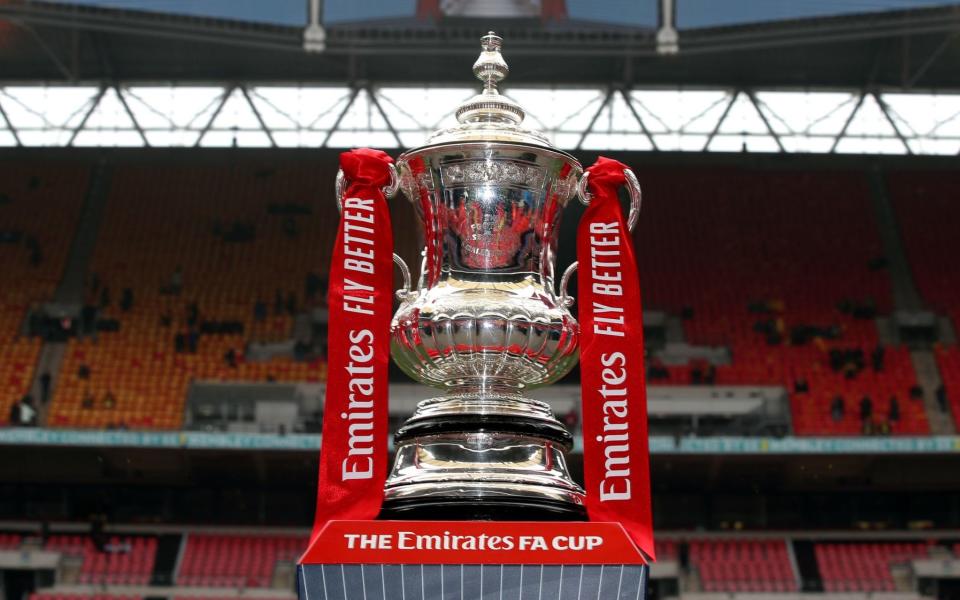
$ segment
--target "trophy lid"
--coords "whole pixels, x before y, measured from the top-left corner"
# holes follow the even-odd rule
[[[501,54],[503,39],[491,31],[481,38],[481,54],[473,66],[474,75],[485,85],[482,91],[459,106],[455,112],[459,125],[434,132],[427,140],[428,145],[455,142],[498,141],[553,147],[546,136],[539,132],[526,129],[521,125],[526,113],[518,103],[498,91],[497,84],[508,76],[509,68]]]

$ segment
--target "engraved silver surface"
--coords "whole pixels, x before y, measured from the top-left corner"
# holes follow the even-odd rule
[[[399,187],[415,208],[424,230],[423,265],[417,290],[405,295],[391,323],[391,350],[395,363],[414,379],[443,390],[446,394],[423,402],[398,435],[397,459],[386,486],[386,502],[451,498],[472,502],[514,499],[578,507],[583,505],[583,490],[569,477],[564,456],[569,438],[546,404],[522,396],[525,390],[554,382],[572,369],[578,358],[579,325],[555,290],[555,263],[561,212],[575,194],[582,169],[577,159],[550,146],[545,137],[522,127],[525,111],[496,89],[509,70],[500,53],[502,40],[492,33],[482,38],[482,52],[473,69],[485,88],[456,111],[460,125],[434,134],[425,146],[408,151],[398,158]],[[497,430],[512,421],[526,423],[526,433]],[[437,433],[436,423],[443,423],[444,433]]]

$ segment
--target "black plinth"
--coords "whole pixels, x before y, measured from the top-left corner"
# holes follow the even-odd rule
[[[587,565],[487,564],[402,565],[392,564],[329,564],[300,566],[298,572],[300,600],[541,600],[545,599],[558,600],[596,599],[607,600],[637,600],[645,597],[648,569],[645,565]]]

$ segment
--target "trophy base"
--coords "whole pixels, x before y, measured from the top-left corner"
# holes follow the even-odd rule
[[[486,431],[477,426],[478,430],[428,434],[398,438],[395,464],[386,485],[382,518],[429,520],[441,519],[518,520],[581,520],[585,518],[584,490],[569,477],[564,453],[569,446],[547,437],[538,437],[528,432]]]

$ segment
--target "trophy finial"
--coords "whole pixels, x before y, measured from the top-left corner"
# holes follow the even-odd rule
[[[459,123],[479,122],[518,124],[524,119],[524,112],[516,103],[499,93],[496,85],[509,74],[509,68],[501,54],[502,38],[491,31],[481,38],[481,53],[473,66],[473,74],[485,84],[482,92],[459,107],[456,113]]]
[[[473,66],[473,71],[476,77],[485,84],[485,91],[496,91],[496,85],[508,75],[509,68],[502,56],[501,51],[503,40],[495,32],[491,31],[481,38],[481,44],[482,52]]]
[[[476,95],[460,104],[454,112],[459,125],[437,131],[428,138],[429,143],[476,141],[508,141],[550,147],[551,143],[544,134],[521,126],[527,114],[519,104],[498,90],[498,84],[509,75],[509,68],[501,53],[503,39],[492,30],[481,37],[481,53],[473,65],[472,70],[476,78],[483,82],[483,89]]]

